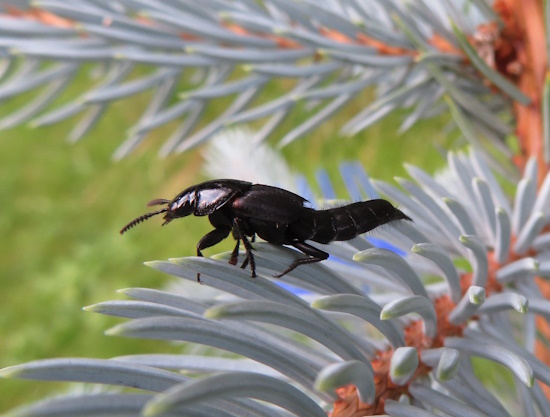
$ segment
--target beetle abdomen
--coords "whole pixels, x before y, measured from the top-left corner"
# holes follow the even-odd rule
[[[321,243],[328,243],[332,241],[343,241],[352,239],[357,236],[389,222],[404,219],[409,220],[411,219],[387,201],[380,199],[376,199],[363,202],[359,202],[340,207],[317,211],[313,216],[315,225],[313,228],[314,234],[308,239]]]

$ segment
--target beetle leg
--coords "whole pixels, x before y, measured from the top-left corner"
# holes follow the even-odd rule
[[[221,227],[215,229],[211,231],[201,238],[197,245],[197,256],[203,257],[202,250],[215,245],[227,237],[232,229],[225,227]],[[200,275],[201,274],[197,273],[197,281],[200,282]]]
[[[240,267],[244,269],[248,265],[249,259],[247,256]],[[250,242],[255,242],[255,238],[256,236],[254,233],[251,237]]]
[[[231,255],[229,262],[232,265],[236,265],[238,260],[239,250],[240,242],[240,238],[237,238],[235,247]]]
[[[246,259],[240,267],[244,269],[247,265],[249,261],[250,264],[251,272],[251,277],[253,278],[257,277],[254,256],[252,253],[253,249],[248,239],[242,229],[242,221],[238,218],[234,219],[233,227],[239,237],[243,242],[246,252]]]
[[[322,261],[328,258],[329,254],[314,247],[304,242],[296,242],[291,245],[311,257],[297,259],[284,271],[280,274],[273,276],[276,278],[280,278],[288,273],[292,271],[299,266],[305,264],[314,263]]]
[[[230,258],[229,263],[233,265],[236,265],[238,260],[240,241],[240,237],[239,239],[238,237],[236,245],[232,253]],[[248,255],[244,260],[240,268],[244,269],[248,265],[249,261]],[[251,239],[251,243],[255,241]]]
[[[257,277],[256,270],[256,266],[254,256],[252,252],[253,249],[250,243],[246,237],[247,236],[243,236],[243,244],[245,247],[247,257],[241,266],[243,269],[248,265],[246,264],[250,263],[251,275],[252,279]]]

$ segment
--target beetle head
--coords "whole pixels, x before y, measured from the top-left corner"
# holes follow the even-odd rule
[[[152,206],[166,204],[167,206],[159,210],[145,214],[136,218],[121,229],[120,234],[124,233],[138,224],[150,218],[159,214],[165,213],[163,226],[176,218],[184,217],[193,214],[194,206],[194,198],[191,198],[189,194],[186,194],[181,197],[177,198],[173,201],[165,199],[155,199],[150,201],[147,205]]]
[[[190,191],[185,190],[177,196],[171,201],[166,203],[168,204],[166,215],[164,217],[165,221],[163,225],[168,223],[172,220],[176,218],[186,217],[194,213],[196,205],[196,194],[194,190]],[[161,199],[162,200],[156,200],[150,201],[148,205],[162,204],[166,201]]]
[[[167,205],[159,210],[145,214],[133,220],[124,227],[120,232],[122,234],[136,225],[154,216],[165,213],[163,226],[176,218],[186,217],[190,215],[201,216],[209,215],[229,203],[238,192],[243,192],[250,188],[251,183],[235,180],[218,180],[208,181],[188,188],[179,193],[173,200],[161,199],[156,199],[149,202],[147,206],[162,205]]]

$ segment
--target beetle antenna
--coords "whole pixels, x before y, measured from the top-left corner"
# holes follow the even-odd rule
[[[168,208],[164,208],[157,211],[148,213],[136,218],[129,223],[120,230],[120,234],[124,233],[136,225],[154,216],[168,211]]]
[[[156,199],[149,201],[147,204],[147,206],[153,206],[158,205],[167,204],[171,202],[171,200],[163,199]]]

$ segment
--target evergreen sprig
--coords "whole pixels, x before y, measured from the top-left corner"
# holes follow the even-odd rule
[[[299,256],[294,250],[259,242],[254,245],[259,278],[251,279],[248,272],[228,264],[229,252],[210,258],[187,257],[147,263],[150,267],[189,282],[184,292],[132,288],[121,291],[133,300],[104,302],[89,307],[85,310],[130,319],[106,332],[113,336],[180,341],[211,347],[207,354],[179,355],[137,355],[106,360],[72,358],[43,360],[3,369],[0,376],[30,379],[88,382],[146,391],[141,394],[121,391],[62,396],[16,409],[9,416],[111,415],[262,416],[324,416],[327,409],[336,417],[354,409],[355,415],[434,416],[440,411],[452,416],[489,416],[546,415],[550,407],[538,382],[550,386],[550,368],[534,356],[535,315],[549,316],[550,302],[540,295],[534,276],[550,277],[548,233],[541,230],[536,219],[550,208],[550,174],[538,194],[517,191],[515,202],[505,195],[480,152],[465,154],[448,153],[448,173],[439,180],[412,166],[407,167],[412,180],[400,179],[401,190],[385,182],[369,181],[360,167],[346,168],[346,181],[364,196],[374,189],[396,201],[415,222],[392,223],[375,234],[392,249],[380,249],[364,238],[325,246],[331,257],[322,264],[303,265],[275,282],[270,276]],[[502,398],[473,373],[471,357],[479,357],[508,367],[515,389]],[[536,161],[532,158],[518,189],[534,182],[537,175]],[[211,292],[203,299],[199,293],[208,286]],[[196,274],[201,273],[203,286],[196,284]]]
[[[149,104],[128,131],[127,138],[114,154],[117,159],[126,156],[154,129],[176,120],[178,124],[159,151],[162,155],[184,151],[202,143],[227,126],[258,121],[255,142],[264,141],[296,107],[297,103],[304,101],[308,116],[279,139],[279,146],[285,146],[312,131],[355,99],[375,87],[377,98],[343,125],[340,134],[355,135],[397,109],[406,108],[410,110],[399,131],[405,131],[418,121],[450,110],[464,138],[490,157],[503,152],[507,158],[497,158],[500,167],[511,155],[503,139],[513,130],[509,122],[512,102],[528,103],[530,99],[494,66],[491,40],[483,40],[481,29],[499,18],[483,0],[455,4],[428,0],[407,1],[391,0],[365,2],[354,0],[323,1],[265,0],[258,2],[249,0],[181,1],[148,1],[120,0],[116,2],[81,0],[74,2],[36,0],[31,2],[0,1],[5,16],[0,16],[0,54],[3,65],[0,75],[0,101],[37,89],[41,92],[21,109],[0,119],[0,129],[29,121],[35,127],[51,124],[79,114],[80,119],[68,136],[71,141],[79,140],[99,121],[111,103],[147,91],[153,92]],[[96,79],[79,96],[61,104],[57,99],[84,65],[94,65]],[[271,84],[282,79],[292,79],[292,87],[278,97],[271,96],[266,103],[258,99]],[[204,111],[208,104],[228,96],[234,101],[213,120],[204,120]],[[181,80],[196,84],[181,92]],[[135,74],[134,68],[149,67]]]

